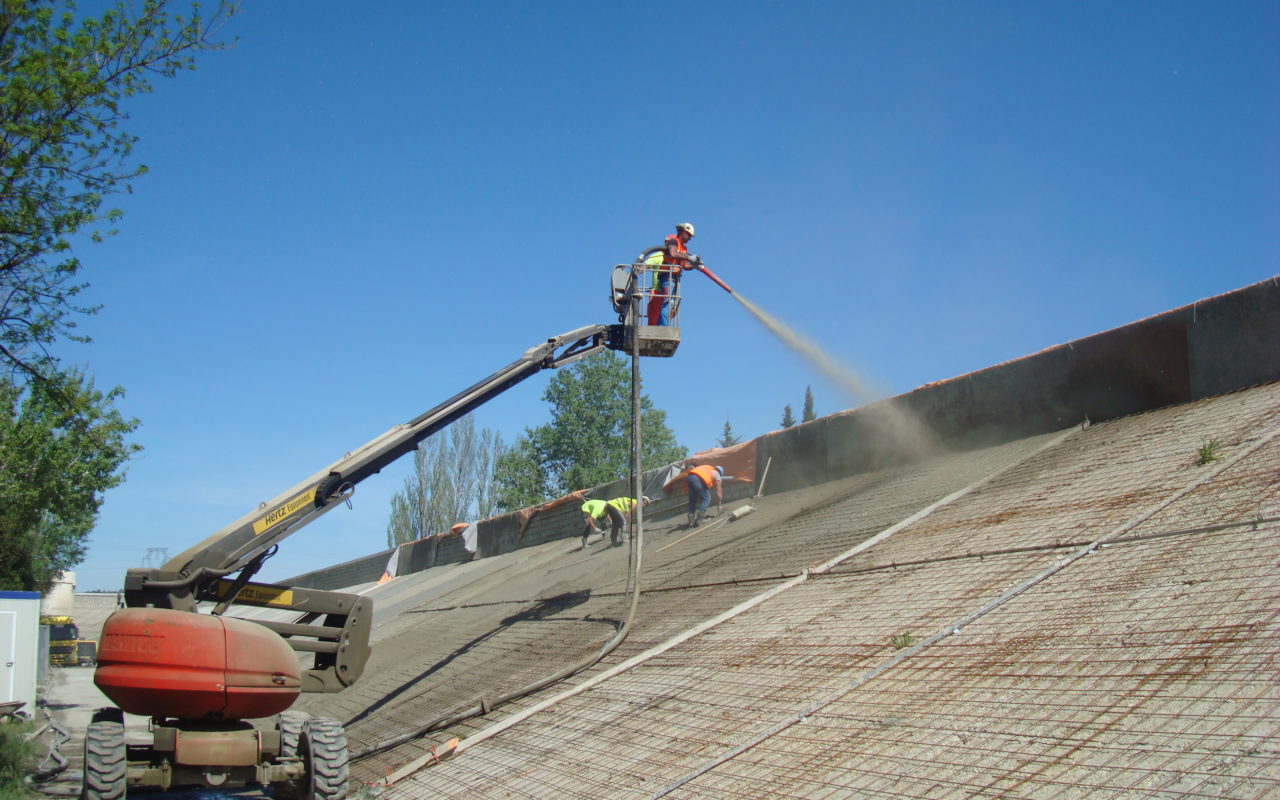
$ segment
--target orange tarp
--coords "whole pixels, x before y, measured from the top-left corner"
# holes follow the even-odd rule
[[[667,496],[687,492],[685,481],[689,468],[701,465],[721,466],[724,470],[724,480],[728,482],[745,482],[754,483],[756,476],[757,448],[755,439],[725,448],[715,448],[697,453],[686,461],[682,470],[664,484],[663,491]]]

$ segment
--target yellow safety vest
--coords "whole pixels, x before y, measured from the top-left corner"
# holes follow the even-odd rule
[[[634,507],[636,502],[633,498],[627,497],[621,497],[608,501],[608,505],[612,506],[624,514],[629,513]]]
[[[650,268],[653,275],[652,288],[656,290],[658,288],[660,279],[664,273],[659,268],[663,262],[665,257],[665,248],[658,248],[645,258],[643,263]]]

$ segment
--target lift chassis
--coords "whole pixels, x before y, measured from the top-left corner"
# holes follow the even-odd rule
[[[338,692],[358,681],[369,656],[373,600],[356,594],[257,582],[252,579],[282,540],[350,498],[357,484],[416,448],[426,438],[541,370],[558,368],[605,349],[622,349],[631,341],[624,325],[590,325],[556,336],[526,351],[518,360],[413,419],[396,426],[156,568],[130,568],[125,578],[124,606],[104,623],[94,681],[117,706],[98,710],[86,733],[83,799],[110,800],[124,797],[128,787],[219,786],[233,782],[272,785],[278,795],[313,800],[343,800],[347,786],[347,735],[338,720],[309,717],[288,710],[301,692]],[[150,745],[126,744],[124,712],[151,717]],[[269,619],[232,616],[246,607],[286,612]],[[277,717],[273,729],[257,728],[247,720]]]

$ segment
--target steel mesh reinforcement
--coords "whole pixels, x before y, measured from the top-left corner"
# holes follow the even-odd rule
[[[1036,453],[1031,447],[978,466],[995,476],[867,549],[719,624],[540,712],[460,754],[375,792],[383,797],[636,798],[1003,797],[1007,798],[1264,797],[1280,793],[1280,602],[1280,388],[1269,386],[1094,426]],[[713,536],[679,559],[656,563],[640,614],[650,621],[612,662],[631,657],[698,619],[730,607],[771,584],[723,582],[727,576],[793,575],[815,556],[844,549],[971,479],[935,465],[855,485],[848,497],[754,536],[755,546]],[[523,646],[552,651],[556,638],[577,636],[557,629]],[[1218,459],[1203,463],[1199,453],[1212,438]],[[963,453],[947,462],[965,467]]]

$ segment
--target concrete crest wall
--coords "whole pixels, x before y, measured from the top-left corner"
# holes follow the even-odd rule
[[[926,446],[962,450],[1061,429],[1089,421],[1100,421],[1206,397],[1280,379],[1280,278],[1274,278],[1219,296],[946,381],[926,385],[911,392],[858,410],[839,413],[762,437],[760,459],[773,458],[770,491],[794,489],[912,459],[914,448],[885,418],[900,417],[916,421],[927,436]]]

